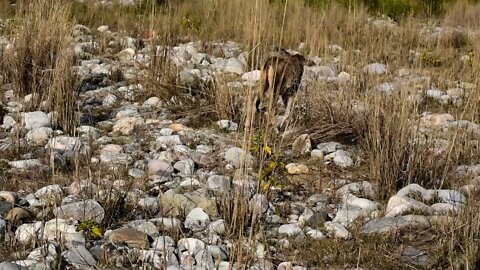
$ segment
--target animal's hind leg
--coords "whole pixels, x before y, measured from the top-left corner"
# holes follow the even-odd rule
[[[285,113],[282,120],[280,124],[280,128],[282,129],[286,128],[286,126],[288,123],[290,116],[296,97],[296,95],[285,95],[281,97],[283,98],[281,99],[287,99],[286,110],[285,108]]]

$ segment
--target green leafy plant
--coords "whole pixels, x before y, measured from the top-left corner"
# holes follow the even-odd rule
[[[438,67],[442,65],[443,64],[443,60],[440,55],[430,51],[426,52],[423,52],[420,57],[420,61],[423,65],[427,66]]]
[[[267,190],[272,186],[280,189],[284,187],[281,181],[285,178],[286,172],[285,163],[285,159],[283,155],[278,151],[274,152],[271,147],[268,143],[264,142],[264,134],[261,132],[257,132],[254,136],[252,141],[253,145],[251,151],[256,154],[259,158],[263,159],[262,167],[259,176],[259,180],[263,182],[263,189]]]
[[[103,237],[103,232],[98,223],[92,220],[85,220],[77,225],[76,228],[77,231],[83,231],[88,239],[99,239]]]

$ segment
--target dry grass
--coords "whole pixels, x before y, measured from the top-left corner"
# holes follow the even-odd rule
[[[32,3],[20,1],[17,6],[15,18],[16,23],[11,30],[14,48],[3,56],[6,65],[2,71],[7,77],[11,77],[16,96],[22,99],[25,95],[32,94],[31,108],[36,109],[46,108],[55,110],[58,115],[58,124],[67,132],[71,132],[76,128],[75,114],[75,96],[76,78],[73,72],[74,58],[71,33],[73,24],[68,18],[69,4],[65,2],[44,0]]]

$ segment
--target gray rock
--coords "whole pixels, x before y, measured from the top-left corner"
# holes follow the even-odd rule
[[[174,218],[169,218],[162,217],[158,218],[154,218],[149,220],[154,223],[160,230],[177,230],[181,228],[181,226],[182,222],[178,219]]]
[[[431,227],[431,224],[427,217],[419,215],[406,215],[408,216],[391,217],[387,217],[373,220],[364,225],[361,233],[368,234],[389,233],[393,233],[407,229],[425,229]]]
[[[71,245],[67,248],[69,249],[63,253],[63,256],[66,260],[68,262],[78,269],[83,269],[91,267],[96,267],[97,263],[92,254],[88,251],[84,245]]]
[[[199,208],[193,208],[188,214],[185,220],[185,227],[194,231],[200,231],[205,230],[210,222],[210,219],[208,215],[203,209]]]
[[[366,217],[368,217],[369,213],[369,212],[359,207],[351,206],[342,206],[341,208],[337,210],[335,217],[332,221],[332,222],[337,223],[345,227],[350,227],[350,226],[353,222],[359,218]]]
[[[46,147],[61,151],[79,151],[81,150],[83,145],[80,139],[75,137],[63,136],[56,136],[58,137],[51,138],[48,143]]]
[[[232,121],[228,120],[220,120],[216,122],[219,127],[224,130],[229,131],[237,131],[238,129],[238,124]]]
[[[321,143],[317,145],[317,149],[321,151],[322,151],[323,155],[325,155],[329,154],[338,150],[341,150],[345,148],[342,144],[335,142],[330,142],[326,143]]]
[[[134,220],[130,222],[129,221],[128,226],[138,231],[145,233],[151,237],[154,238],[158,237],[159,233],[159,231],[154,223],[150,221],[144,220]]]
[[[256,214],[257,215],[262,216],[267,213],[267,211],[269,208],[269,203],[265,195],[261,194],[255,194],[252,198],[249,203],[250,210],[251,212]]]
[[[334,70],[330,67],[326,66],[306,66],[304,70],[304,72],[303,79],[309,81],[322,80],[326,80],[330,78],[335,78],[336,75]]]
[[[43,165],[40,160],[36,159],[28,159],[26,160],[9,161],[8,164],[8,165],[12,167],[17,169],[21,169],[25,170],[40,167],[44,166]]]
[[[118,153],[106,152],[101,154],[100,155],[100,162],[105,164],[116,165],[126,165],[130,164],[133,159],[129,154],[122,153]]]
[[[396,84],[388,82],[386,83],[382,83],[378,86],[377,90],[386,94],[392,94],[397,88]]]
[[[55,244],[51,243],[47,243],[33,250],[28,254],[27,258],[28,260],[43,261],[51,262],[57,259],[58,254],[57,253],[57,248]]]
[[[21,265],[9,262],[1,262],[0,265],[0,270],[28,270],[28,268],[24,266],[21,266]]]
[[[37,198],[44,203],[52,203],[61,200],[62,197],[63,199],[64,194],[62,188],[58,185],[50,185],[44,187],[40,189],[35,192],[35,197]]]
[[[105,215],[105,211],[101,206],[96,200],[91,199],[89,200],[81,201],[68,204],[57,207],[54,211],[54,213],[57,218],[66,219],[78,220],[79,221],[94,220],[99,223],[103,221]]]
[[[217,234],[222,235],[226,232],[225,231],[226,224],[224,219],[219,219],[209,224],[208,229],[209,227],[209,231]]]
[[[304,213],[300,216],[299,220],[303,223],[308,226],[319,226],[324,224],[328,217],[328,215],[326,211],[315,211],[310,208],[305,208]]]
[[[76,130],[79,132],[81,138],[83,138],[87,140],[95,140],[99,138],[100,136],[98,131],[95,127],[83,125]]]
[[[368,197],[372,197],[375,195],[375,191],[373,186],[370,182],[364,181],[360,181],[362,182],[356,182],[348,184],[345,185],[339,188],[336,193],[340,196],[343,197],[348,194],[351,193],[356,195]]]
[[[145,171],[135,168],[130,168],[128,171],[128,175],[133,178],[138,179],[146,178],[147,177],[147,173],[146,175]]]
[[[226,63],[225,67],[224,68],[224,72],[229,73],[234,73],[240,75],[242,75],[245,71],[245,65],[240,61],[236,58],[229,58]]]
[[[192,176],[195,170],[195,163],[192,159],[188,158],[187,159],[181,160],[175,163],[173,167],[180,172],[180,174],[187,176]]]
[[[183,144],[181,139],[179,135],[171,135],[169,136],[160,136],[156,138],[156,141],[162,148],[167,149],[176,145],[180,145]]]
[[[208,190],[213,192],[222,194],[230,190],[231,185],[230,180],[228,177],[216,175],[213,175],[208,178],[206,187],[207,189]]]
[[[175,241],[172,237],[168,236],[159,236],[153,241],[152,245],[152,249],[153,247],[156,251],[160,251],[162,252],[166,251],[170,248],[174,247],[175,245]]]
[[[430,265],[431,261],[430,257],[427,252],[423,251],[411,246],[407,246],[403,250],[401,254],[403,260],[411,264],[416,265],[423,267],[427,267]]]
[[[224,156],[225,160],[231,164],[235,167],[238,168],[244,163],[246,167],[250,167],[253,163],[253,161],[254,157],[252,155],[241,148],[237,147],[231,147],[226,151]]]
[[[215,269],[215,265],[212,254],[208,249],[203,249],[205,250],[201,250],[195,255],[196,267],[198,267],[208,269]]]
[[[172,165],[168,162],[163,161],[159,160],[150,160],[148,164],[148,175],[152,176],[153,175],[163,176],[168,177],[174,172],[174,169]]]

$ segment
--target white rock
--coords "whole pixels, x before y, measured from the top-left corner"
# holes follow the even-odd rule
[[[364,198],[359,198],[351,194],[349,194],[345,196],[344,201],[345,205],[350,206],[358,207],[364,210],[369,213],[375,210],[377,210],[378,206],[378,203]]]
[[[202,184],[196,179],[192,178],[187,178],[183,180],[178,184],[182,187],[198,187]]]
[[[291,223],[293,224],[287,224],[281,225],[278,229],[279,234],[285,236],[291,237],[299,235],[302,231],[298,224]]]
[[[138,127],[144,124],[144,122],[143,118],[139,117],[123,117],[116,122],[113,127],[113,132],[115,133],[119,133],[123,135],[129,135]]]
[[[329,221],[325,223],[325,228],[333,237],[338,238],[344,239],[348,239],[352,236],[351,235],[346,228],[345,228],[341,225],[337,223],[334,223]]]
[[[146,100],[143,104],[143,107],[157,107],[161,105],[161,101],[159,97],[150,97],[150,98]]]
[[[329,78],[333,78],[336,76],[334,70],[331,68],[327,66],[306,66],[304,69],[303,79],[309,81],[321,80],[325,80]]]
[[[147,211],[151,213],[157,213],[159,210],[159,201],[157,197],[146,197],[138,200],[138,206]]]
[[[46,222],[44,227],[43,236],[43,241],[61,241],[70,242],[73,244],[85,244],[85,239],[81,232],[77,232],[75,225],[69,225],[66,221],[62,219],[57,218]]]
[[[23,224],[18,227],[15,232],[15,237],[20,243],[25,244],[29,244],[38,239],[42,236],[40,234],[43,229],[43,222],[37,222],[35,223]]]
[[[317,149],[313,149],[315,150],[312,150],[310,156],[311,154],[311,158],[316,159],[323,159],[324,157],[324,155],[322,151]]]
[[[224,219],[220,219],[210,223],[210,225],[208,227],[210,232],[216,233],[217,234],[222,235],[225,233],[226,223]]]
[[[79,151],[81,150],[83,145],[80,139],[75,137],[63,136],[59,136],[50,139],[46,147],[61,151]]]
[[[365,73],[373,75],[378,75],[385,74],[387,71],[386,66],[383,64],[377,63],[374,63],[364,66],[363,71]]]
[[[348,152],[344,150],[338,150],[334,152],[329,154],[324,157],[324,160],[329,161],[333,161],[335,165],[336,165],[343,168],[351,167],[353,165],[353,161]]]
[[[245,71],[245,65],[240,61],[236,58],[229,58],[226,63],[225,67],[224,68],[224,72],[229,73],[234,73],[240,75],[242,75]]]
[[[156,142],[158,143],[165,149],[172,147],[176,145],[180,145],[183,144],[181,139],[179,135],[172,135],[168,136],[160,136],[156,138]]]
[[[200,251],[204,249],[205,249],[205,243],[202,241],[198,239],[194,238],[183,238],[179,240],[177,244],[179,251],[181,251],[185,250],[190,254],[194,256]]]
[[[235,123],[235,122],[228,120],[220,120],[216,122],[218,123],[217,124],[221,129],[229,131],[237,131],[238,129],[238,124]]]
[[[46,186],[40,189],[35,192],[35,197],[39,199],[43,202],[52,202],[60,199],[63,198],[64,194],[62,188],[57,183],[56,185],[52,185]]]
[[[29,130],[25,137],[27,141],[34,143],[36,145],[45,145],[51,137],[53,133],[53,132],[52,128],[48,127],[38,127],[40,128],[36,128]]]
[[[345,72],[344,73],[343,71],[339,73],[337,77],[337,81],[340,83],[346,83],[350,81],[351,79],[351,75],[349,73]]]
[[[344,185],[336,191],[336,193],[343,197],[349,193],[358,194],[356,195],[360,194],[367,197],[372,197],[375,195],[375,191],[373,186],[370,182],[366,181],[359,181],[361,182],[356,182]]]
[[[99,158],[101,163],[113,165],[128,165],[133,159],[130,155],[123,153],[116,153],[104,152],[106,153],[101,153]]]
[[[394,195],[389,200],[387,204],[385,217],[393,217],[403,215],[409,212],[414,211],[420,211],[423,213],[430,214],[434,211],[429,206],[423,203],[413,199],[406,196],[402,196]]]
[[[122,62],[127,62],[132,60],[136,53],[134,49],[130,48],[128,48],[121,51],[117,54],[118,59]]]
[[[317,230],[310,230],[308,231],[307,231],[306,235],[311,238],[317,240],[325,239],[326,237],[321,231]]]
[[[241,78],[245,81],[256,82],[260,80],[261,75],[261,71],[259,70],[252,70],[254,71],[247,72],[243,74]]]
[[[25,129],[30,130],[41,127],[49,127],[50,125],[50,120],[47,114],[41,111],[35,111],[33,112],[28,112],[23,114],[22,117],[24,123]]]

